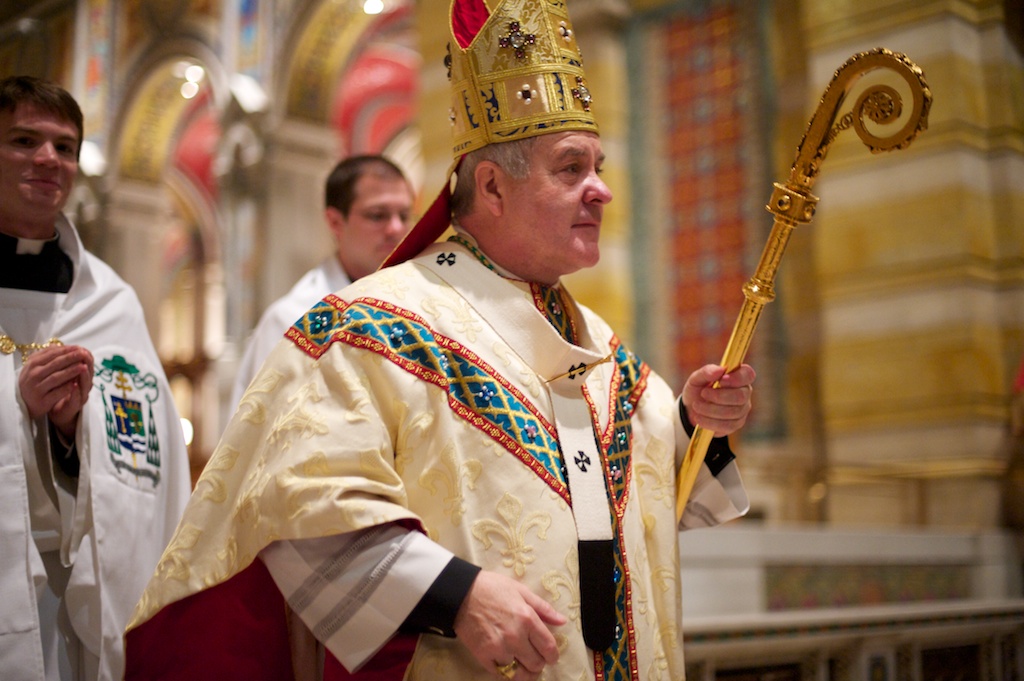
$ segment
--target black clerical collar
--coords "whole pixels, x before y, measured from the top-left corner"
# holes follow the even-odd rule
[[[60,293],[66,293],[70,288],[73,276],[73,265],[71,259],[59,246],[59,236],[46,240],[37,240],[23,239],[0,233],[0,288],[8,288]]]

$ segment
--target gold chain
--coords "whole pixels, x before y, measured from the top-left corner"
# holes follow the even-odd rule
[[[15,351],[20,352],[23,360],[33,353],[51,346],[60,346],[64,344],[59,339],[54,337],[43,343],[36,343],[18,344],[9,336],[5,334],[0,334],[0,353],[7,355],[13,354]]]

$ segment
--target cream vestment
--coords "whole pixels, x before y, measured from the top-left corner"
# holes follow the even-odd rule
[[[683,677],[679,564],[674,501],[676,468],[687,446],[674,393],[618,340],[602,319],[579,305],[573,315],[581,347],[568,344],[541,313],[540,287],[499,277],[460,244],[437,243],[413,260],[367,276],[312,308],[271,354],[245,396],[198,485],[178,531],[136,611],[127,640],[130,667],[133,641],[165,607],[239,575],[270,542],[352,533],[391,523],[422,529],[428,538],[466,561],[513,577],[547,599],[570,620],[555,632],[562,650],[559,663],[543,673],[547,681],[594,679],[599,668],[605,679],[678,679]],[[587,649],[580,634],[577,530],[588,522],[574,516],[566,466],[583,465],[576,453],[562,457],[550,385],[568,375],[580,376],[577,399],[591,415],[606,492],[602,512],[609,514],[614,542],[617,616],[616,641],[602,654]],[[682,525],[705,526],[740,516],[748,503],[733,462],[716,477],[702,470]],[[493,679],[493,670],[483,670],[458,640],[426,635],[419,638],[406,679]],[[350,635],[329,649],[345,663],[347,646],[366,647],[356,620]]]

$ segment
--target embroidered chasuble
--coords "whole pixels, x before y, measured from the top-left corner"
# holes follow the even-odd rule
[[[251,385],[200,480],[183,519],[135,613],[127,635],[129,679],[145,676],[147,654],[182,633],[197,597],[252,578],[255,556],[272,541],[330,536],[395,523],[415,529],[468,562],[519,580],[565,615],[569,623],[554,630],[562,656],[541,675],[546,681],[683,679],[677,531],[674,506],[675,475],[688,441],[679,421],[676,394],[623,344],[600,318],[562,292],[507,279],[488,268],[463,243],[436,243],[411,261],[379,271],[318,303],[287,332]],[[582,539],[607,537],[611,577],[608,644],[597,653],[585,645],[579,553]],[[493,679],[458,640],[423,634],[416,642],[403,677],[411,681]],[[739,516],[747,505],[733,462],[717,478],[702,470],[682,526],[703,527]],[[259,667],[273,668],[276,646],[267,644],[247,650],[252,678],[272,678]],[[596,473],[597,487],[578,481],[570,467]],[[576,396],[585,409],[566,418],[562,408]],[[549,323],[551,301],[563,309],[564,324]],[[279,596],[271,602],[269,617],[283,619]],[[222,626],[239,632],[246,618],[234,617]],[[590,446],[566,444],[586,432]],[[270,625],[260,635],[282,636]],[[200,616],[217,621],[215,608]]]

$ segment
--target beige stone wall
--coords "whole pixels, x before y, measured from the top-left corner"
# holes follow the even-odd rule
[[[814,224],[813,260],[821,299],[821,404],[829,464],[829,516],[833,522],[988,527],[999,525],[999,479],[1004,469],[1010,385],[1020,359],[1023,301],[1021,256],[1024,214],[1024,64],[1006,36],[999,2],[903,2],[875,0],[868,2],[807,2],[802,6],[812,92],[824,86],[834,69],[853,53],[881,45],[905,53],[924,69],[934,96],[929,128],[908,150],[872,157],[851,132],[841,136],[827,159],[816,192],[822,199]]]

